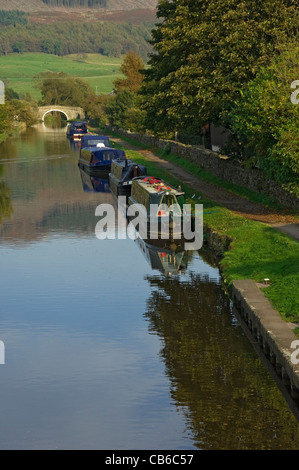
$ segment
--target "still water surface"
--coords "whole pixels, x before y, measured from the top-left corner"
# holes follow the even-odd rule
[[[114,203],[106,183],[85,178],[77,166],[78,152],[65,137],[65,129],[53,130],[40,125],[0,145],[0,273],[1,277],[0,340],[5,344],[5,364],[0,366],[0,449],[194,449],[299,449],[299,427],[287,404],[244,334],[221,287],[219,272],[201,252],[179,253],[175,265],[169,263],[166,250],[152,250],[137,240],[98,240],[95,236],[95,209],[99,203]]]

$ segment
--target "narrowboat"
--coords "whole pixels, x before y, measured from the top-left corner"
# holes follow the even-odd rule
[[[171,186],[166,182],[160,179],[150,176],[133,178],[131,186],[131,193],[128,199],[128,206],[138,205],[138,211],[143,222],[142,233],[144,234],[150,232],[152,236],[167,234],[177,236],[182,234],[182,223],[184,204],[185,201],[184,192]],[[147,237],[142,236],[143,239]]]
[[[97,135],[91,134],[87,134],[89,135],[84,135],[81,139],[81,148],[85,148],[97,146],[99,144],[103,144],[104,147],[108,147],[111,148],[112,146],[110,142],[110,140],[108,136]]]
[[[98,174],[109,173],[111,166],[112,161],[120,158],[125,159],[126,157],[124,150],[118,150],[111,148],[102,147],[102,144],[98,144],[99,146],[92,147],[86,148],[81,148],[79,157],[78,166],[85,171],[90,174]]]
[[[138,177],[147,175],[147,171],[145,166],[139,165],[132,160],[126,159],[119,159],[113,161],[111,165],[111,171],[109,174],[109,183],[111,191],[117,196],[122,195],[129,196],[131,193],[131,189],[132,179]]]
[[[67,129],[66,134],[68,137],[79,138],[80,138],[88,133],[88,129],[86,123],[81,121],[75,121],[77,122],[73,122],[67,125]]]

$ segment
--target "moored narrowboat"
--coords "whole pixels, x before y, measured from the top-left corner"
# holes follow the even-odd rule
[[[78,164],[80,168],[90,174],[97,174],[106,173],[108,174],[111,168],[112,161],[120,158],[125,159],[126,157],[124,150],[117,150],[112,148],[100,147],[96,146],[96,147],[85,148],[81,148],[80,153]]]
[[[81,148],[85,148],[97,146],[102,143],[104,147],[112,148],[110,147],[112,147],[108,136],[101,135],[87,134],[88,135],[84,135],[81,139]]]
[[[180,190],[173,187],[166,182],[160,179],[150,176],[145,177],[139,177],[132,180],[131,190],[131,194],[128,198],[128,202],[129,206],[135,205],[138,209],[140,215],[144,225],[142,228],[143,233],[150,231],[150,234],[154,236],[164,233],[179,236],[182,232],[182,223],[184,204],[185,200],[184,193]]]
[[[76,121],[67,125],[67,129],[66,134],[68,137],[79,138],[80,138],[85,135],[88,134],[88,129],[86,123],[82,121]]]
[[[109,174],[109,183],[111,191],[117,196],[122,195],[129,196],[131,193],[131,186],[133,178],[147,175],[147,171],[146,167],[138,164],[132,160],[126,159],[119,159],[113,161],[111,165],[111,171]]]

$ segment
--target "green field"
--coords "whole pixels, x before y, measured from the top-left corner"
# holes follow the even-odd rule
[[[75,77],[82,78],[88,82],[95,92],[100,93],[108,93],[112,91],[113,87],[113,82],[116,78],[121,76],[119,69],[122,59],[103,56],[99,54],[87,54],[83,61],[75,54],[61,57],[53,55],[41,53],[28,53],[20,54],[14,53],[7,56],[0,56],[0,80],[4,81],[7,87],[13,88],[22,98],[28,91],[34,100],[38,100],[42,97],[37,87],[36,89],[34,77],[40,73],[45,71],[58,72],[64,72]]]

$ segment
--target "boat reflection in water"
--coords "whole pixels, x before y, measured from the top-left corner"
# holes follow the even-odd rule
[[[137,237],[135,241],[147,260],[153,270],[157,270],[169,277],[179,274],[184,275],[187,268],[188,264],[192,257],[194,252],[189,250],[188,251],[184,249],[185,241],[184,239],[166,240],[161,238],[152,240],[148,239],[144,239]]]
[[[78,148],[80,151],[81,147],[81,139],[72,138],[68,138],[70,145],[71,149],[76,151]]]
[[[81,169],[79,169],[80,172],[83,189],[86,192],[93,192],[110,193],[109,180],[107,179],[94,176],[88,174]]]

